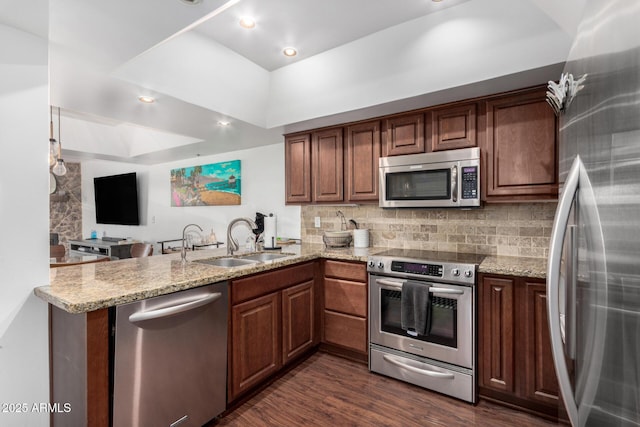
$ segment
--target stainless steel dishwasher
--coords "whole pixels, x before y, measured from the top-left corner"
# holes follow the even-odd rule
[[[113,418],[113,426],[201,426],[224,411],[226,406],[227,318],[228,303],[226,282],[222,282],[116,307],[115,332]]]

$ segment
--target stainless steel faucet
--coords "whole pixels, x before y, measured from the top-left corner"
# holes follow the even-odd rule
[[[197,227],[200,231],[204,231],[203,230],[199,225],[195,224],[192,223],[185,226],[183,230],[182,237],[182,244],[181,255],[182,263],[186,263],[187,262],[186,257],[186,231],[188,227],[193,226]]]
[[[227,231],[227,254],[232,256],[235,250],[236,252],[239,248],[238,242],[233,238],[232,233],[232,229],[236,224],[240,222],[244,222],[252,229],[257,229],[258,227],[256,223],[252,220],[248,218],[236,218],[231,221],[228,226]]]

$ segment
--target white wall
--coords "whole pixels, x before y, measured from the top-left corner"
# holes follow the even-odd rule
[[[82,199],[83,237],[89,237],[92,230],[97,230],[99,237],[104,232],[113,237],[129,237],[150,242],[180,238],[184,226],[190,223],[195,223],[201,226],[208,235],[213,227],[219,241],[226,242],[226,231],[228,223],[236,217],[248,217],[254,220],[256,211],[266,214],[272,213],[277,216],[278,236],[300,238],[300,206],[285,206],[284,150],[283,142],[253,149],[231,152],[219,155],[207,156],[150,166],[138,165],[98,160],[82,161]],[[170,169],[241,159],[242,177],[242,204],[237,206],[170,207]],[[93,177],[131,172],[138,173],[138,185],[141,226],[123,226],[95,224]],[[234,230],[234,236],[243,244],[249,233],[249,229],[239,224]],[[159,245],[154,248],[154,253],[160,253]]]
[[[0,139],[3,161],[0,170],[0,234],[2,241],[0,248],[0,404],[25,404],[26,413],[6,413],[0,407],[0,426],[48,426],[49,414],[32,411],[33,405],[49,402],[47,304],[33,295],[33,288],[48,284],[49,278],[47,233],[48,235],[48,169],[47,165],[48,135],[48,64],[47,41],[17,29],[0,24]],[[46,3],[32,6],[35,8],[47,7]]]

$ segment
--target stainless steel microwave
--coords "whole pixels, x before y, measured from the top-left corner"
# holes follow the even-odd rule
[[[472,208],[480,206],[480,151],[478,147],[455,150],[379,158],[379,175],[380,193],[379,206],[385,208],[421,207],[436,208]]]

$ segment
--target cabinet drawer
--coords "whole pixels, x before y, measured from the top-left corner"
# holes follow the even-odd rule
[[[232,281],[231,294],[232,304],[234,304],[264,295],[290,286],[295,284],[304,282],[308,280],[312,280],[314,276],[314,271],[313,262],[309,262],[264,273]]]
[[[325,278],[324,285],[325,307],[326,309],[354,315],[362,317],[366,317],[367,313],[367,287],[366,283],[349,281],[339,279]]]
[[[325,310],[324,313],[324,342],[337,345],[364,353],[367,353],[367,324],[366,319],[353,316]]]
[[[327,277],[334,277],[354,281],[363,282],[367,282],[367,275],[365,263],[352,263],[330,260],[325,261],[324,275]]]

